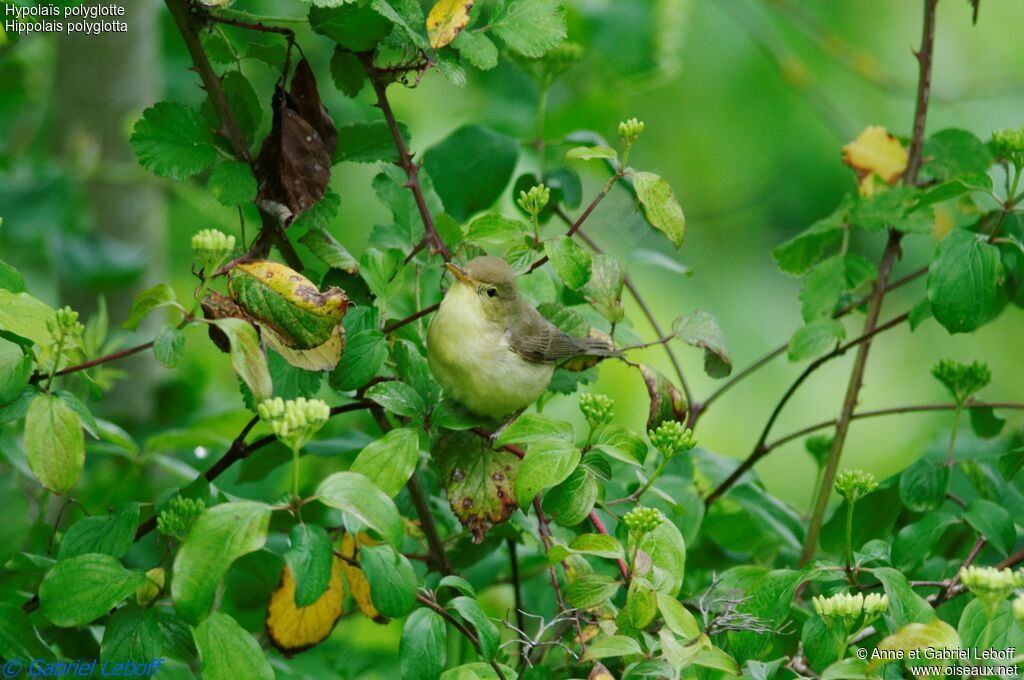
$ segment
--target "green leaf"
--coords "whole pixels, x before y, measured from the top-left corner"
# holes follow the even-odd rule
[[[916,512],[926,512],[936,509],[945,502],[950,482],[950,468],[940,463],[922,459],[913,464],[901,473],[899,481],[899,489],[900,499],[906,507]]]
[[[54,318],[55,310],[36,298],[26,293],[13,293],[8,290],[0,289],[0,328],[7,332],[29,340],[42,347],[46,348],[53,344],[55,340],[48,328],[48,321]]]
[[[956,229],[948,234],[939,244],[936,255],[929,268],[927,287],[928,296],[934,317],[951,333],[971,332],[992,318],[997,311],[998,291],[1004,272],[998,248],[980,239],[977,235],[962,229]]]
[[[138,293],[133,300],[127,319],[121,326],[125,329],[131,331],[137,330],[143,319],[155,309],[175,302],[176,298],[175,292],[171,286],[165,283],[161,283]]]
[[[451,44],[460,53],[461,57],[475,67],[481,70],[489,70],[498,65],[498,51],[494,43],[483,33],[463,30],[459,33]]]
[[[537,413],[530,412],[522,414],[508,425],[495,442],[495,446],[499,447],[509,444],[517,444],[526,446],[541,441],[557,440],[567,443],[571,443],[573,438],[573,431],[570,423]]]
[[[322,198],[300,214],[291,224],[290,229],[299,229],[306,228],[311,231],[318,230],[328,231],[338,216],[341,205],[341,199],[340,195],[327,187]],[[307,244],[317,257],[321,256],[313,247]],[[309,235],[307,233],[303,238]]]
[[[994,409],[990,407],[972,408],[969,410],[971,427],[975,434],[983,439],[992,439],[998,436],[1005,425],[1006,421],[995,415]]]
[[[213,612],[208,618],[192,629],[195,644],[199,654],[201,675],[204,680],[235,680],[240,677],[249,680],[274,680],[275,674],[256,640],[230,616],[219,612]]]
[[[476,592],[472,585],[465,578],[455,575],[446,575],[439,581],[438,588],[445,587],[450,587],[471,598],[476,596]]]
[[[583,661],[591,661],[606,658],[643,654],[642,650],[638,642],[631,638],[623,635],[613,635],[604,637],[600,637],[588,644],[587,651],[582,658]]]
[[[207,615],[212,607],[217,587],[234,561],[242,556],[262,548],[265,542],[271,514],[270,506],[252,501],[241,501],[218,505],[207,510],[195,523],[179,549],[174,561],[171,593],[177,613],[188,622],[195,623]]]
[[[680,591],[685,575],[686,551],[685,542],[678,528],[670,521],[663,521],[654,530],[643,535],[639,542],[639,548],[649,556],[654,566],[662,571],[664,575],[664,580],[656,583],[658,592],[674,596]]]
[[[241,132],[247,140],[252,140],[258,129],[262,120],[263,112],[258,95],[249,80],[238,70],[228,70],[221,79],[222,88],[230,108]],[[212,102],[208,99],[204,106],[204,111],[212,129],[221,129],[220,121]]]
[[[338,131],[338,143],[334,155],[333,162],[375,163],[381,161],[393,163],[398,161],[398,153],[390,130],[386,121],[373,121],[375,122],[353,124],[340,127]],[[399,122],[399,129],[406,144],[409,144],[411,138],[407,127]]]
[[[42,640],[31,622],[27,613],[19,606],[5,602],[0,604],[0,656],[6,659],[38,659],[48,662],[53,662],[56,658],[53,652]]]
[[[530,234],[530,227],[522,221],[505,217],[497,214],[487,213],[476,218],[469,225],[466,240],[477,244],[500,245],[521,241]]]
[[[992,163],[992,157],[987,145],[970,132],[962,129],[951,128],[933,134],[924,143],[923,156],[929,159],[922,169],[929,175],[940,180],[947,180],[957,176],[973,174],[986,174]]]
[[[391,34],[391,40],[404,42],[403,48],[407,47],[425,52],[429,50],[429,45],[425,37],[416,29],[420,26],[425,26],[422,10],[417,3],[402,2],[395,0],[393,5],[387,0],[371,0],[371,6],[379,13],[393,22],[398,30]]]
[[[847,195],[832,214],[816,222],[807,229],[788,241],[773,248],[772,255],[781,270],[799,276],[809,270],[814,263],[818,261],[828,247],[839,240],[848,220],[852,203]]]
[[[370,587],[372,601],[376,609],[385,617],[398,618],[405,616],[415,607],[417,582],[416,574],[408,560],[389,545],[363,546],[359,552],[359,561]]]
[[[591,278],[593,263],[592,257],[571,239],[564,236],[550,239],[544,242],[545,253],[561,279],[570,289],[577,290],[586,285]]]
[[[327,230],[320,228],[312,228],[298,240],[306,246],[315,256],[330,267],[352,274],[358,271],[358,262]]]
[[[316,494],[321,502],[329,506],[341,509],[357,518],[361,522],[372,529],[384,539],[396,547],[401,548],[404,532],[402,522],[398,511],[390,497],[377,487],[365,476],[356,472],[347,471],[332,474],[322,481]]]
[[[565,160],[584,160],[605,159],[614,161],[618,159],[617,151],[611,147],[597,145],[599,146],[583,146],[575,147],[566,152],[564,156]]]
[[[372,386],[365,394],[366,398],[377,403],[389,411],[403,417],[422,419],[425,413],[425,404],[417,391],[410,386],[400,381],[386,381]]]
[[[550,518],[563,526],[575,526],[585,520],[594,506],[599,494],[599,485],[593,473],[582,467],[578,467],[562,482],[550,490],[543,499],[543,508]]]
[[[896,626],[901,627],[911,623],[927,623],[936,619],[935,613],[931,606],[910,587],[905,576],[894,568],[880,567],[871,571],[882,582],[890,604],[889,612]]]
[[[455,610],[466,622],[470,623],[477,632],[480,646],[484,658],[492,660],[498,651],[500,636],[498,629],[485,614],[476,600],[465,596],[461,596],[452,599],[445,607]]]
[[[290,569],[295,582],[295,606],[301,608],[309,606],[316,602],[327,589],[330,581],[333,555],[330,540],[322,526],[302,523],[295,526],[290,533],[290,547],[284,554],[284,558]]]
[[[382,437],[372,442],[361,451],[349,470],[363,475],[388,496],[393,497],[399,493],[412,475],[418,462],[419,436],[416,429],[408,428],[400,428],[388,432]]]
[[[821,674],[821,680],[864,680],[865,677],[869,677],[866,661],[860,659],[855,657],[849,657],[838,661],[827,667]]]
[[[870,198],[863,198],[854,205],[850,217],[850,222],[865,230],[876,231],[892,228],[905,233],[929,233],[934,225],[934,218],[930,209],[923,210],[917,209],[921,193],[919,189],[908,187],[894,187],[883,191]]]
[[[354,334],[348,338],[346,349],[337,366],[330,374],[329,380],[331,387],[338,391],[347,391],[356,389],[364,385],[379,372],[388,356],[388,348],[384,334],[376,329],[367,329]]]
[[[438,678],[446,663],[447,639],[447,625],[440,615],[428,608],[420,608],[412,612],[404,623],[399,648],[399,661],[402,680],[417,680]]]
[[[819,319],[800,328],[793,334],[788,347],[788,357],[790,361],[801,361],[818,356],[834,348],[837,342],[845,338],[845,329],[839,321],[830,319]]]
[[[672,327],[673,333],[681,340],[690,345],[704,350],[704,368],[706,373],[713,378],[725,378],[731,373],[732,365],[731,359],[725,344],[722,332],[717,322],[711,314],[702,310],[696,310],[690,314],[676,319]]]
[[[581,292],[594,309],[613,325],[621,322],[624,316],[624,312],[621,302],[621,298],[624,281],[624,277],[618,261],[614,256],[603,254],[594,254],[592,258],[592,263],[590,277]]]
[[[58,560],[64,560],[88,553],[96,553],[110,555],[116,558],[122,558],[132,546],[140,514],[139,505],[135,503],[126,503],[110,515],[83,518],[69,527],[61,541],[57,556]]]
[[[596,574],[589,574],[579,577],[570,584],[566,592],[566,599],[574,607],[581,609],[588,609],[598,607],[614,596],[621,586],[619,582],[605,576]]]
[[[740,675],[739,667],[736,662],[731,656],[721,649],[716,647],[699,650],[693,661],[694,665],[710,668],[721,671],[731,675]]]
[[[653,621],[658,611],[657,596],[653,585],[645,578],[635,577],[630,581],[625,607],[621,610],[619,619],[625,623],[626,627],[638,630],[643,629]]]
[[[820,318],[831,318],[841,296],[846,289],[846,275],[843,257],[833,256],[819,263],[808,273],[800,292],[799,297],[802,304],[802,316],[805,324]]]
[[[657,605],[667,628],[684,640],[691,640],[697,638],[701,633],[701,628],[693,614],[687,609],[675,598],[658,592],[657,597]]]
[[[881,640],[876,646],[877,653],[868,663],[867,670],[869,674],[892,659],[897,658],[897,652],[902,652],[904,656],[913,649],[929,649],[933,653],[938,650],[959,649],[961,645],[959,635],[950,625],[939,619],[934,619],[926,623],[910,623],[901,627],[894,633]]]
[[[518,158],[519,147],[514,139],[480,126],[468,125],[459,128],[439,143],[427,150],[424,156],[424,166],[432,179],[437,193],[443,202],[445,211],[459,222],[464,222],[472,215],[491,206],[498,198],[509,183]]]
[[[495,34],[512,50],[526,57],[538,58],[562,42],[566,36],[565,10],[560,0],[500,0],[492,16],[490,25]]]
[[[19,293],[25,291],[25,285],[21,273],[14,267],[0,259],[0,289],[6,290],[13,293]]]
[[[63,494],[76,484],[83,470],[85,457],[84,438],[80,416],[62,399],[53,395],[39,394],[33,398],[25,417],[25,454],[31,471],[46,488],[58,494]]]
[[[256,403],[272,397],[273,389],[266,358],[259,343],[259,338],[253,326],[242,319],[224,318],[211,321],[229,337],[231,362],[235,371],[250,390]]]
[[[154,340],[153,353],[158,363],[167,368],[174,368],[178,363],[184,351],[185,337],[182,330],[170,324],[164,324],[158,332]]]
[[[100,655],[105,666],[114,667],[116,663],[127,662],[145,667],[161,654],[163,646],[163,635],[154,610],[133,605],[129,605],[118,610],[111,616],[104,630]]]
[[[613,537],[606,534],[582,534],[573,539],[568,548],[571,554],[591,555],[608,559],[625,559],[625,553],[621,543]],[[561,557],[554,561],[561,561]],[[551,561],[549,554],[549,562]]]
[[[339,45],[336,45],[330,61],[331,74],[336,87],[348,97],[353,98],[359,94],[366,81],[366,73],[363,65],[355,54]]]
[[[648,447],[641,436],[628,430],[623,425],[611,424],[600,427],[596,430],[593,438],[594,448],[617,460],[633,465],[641,465],[646,458],[648,451]]]
[[[1009,513],[1003,506],[991,501],[980,499],[976,499],[970,502],[964,514],[964,518],[967,523],[987,539],[988,543],[1000,553],[1005,556],[1012,550],[1016,541],[1016,530],[1014,526],[1014,522]]]
[[[681,247],[685,233],[685,219],[682,209],[669,184],[658,175],[647,172],[634,172],[633,177],[633,185],[648,222],[667,236],[678,251]]]
[[[116,557],[100,554],[84,554],[67,560],[58,562],[42,581],[39,588],[40,609],[43,615],[56,626],[63,627],[81,626],[90,623],[104,615],[115,606],[134,593],[147,580],[144,573],[125,569]]]
[[[897,534],[892,544],[892,562],[894,566],[902,570],[906,571],[916,566],[931,553],[940,538],[947,528],[956,523],[956,518],[946,513],[938,512],[932,512],[917,522],[904,526]]]
[[[202,115],[197,111],[183,104],[174,102],[160,102],[142,112],[143,116],[136,122],[130,143],[141,165],[160,177],[183,180],[203,171],[215,162],[217,155],[210,132]]]
[[[25,350],[19,345],[0,337],[0,404],[7,404],[15,400],[27,386],[32,374],[33,364],[33,355]]]
[[[490,527],[508,519],[517,508],[514,491],[521,462],[514,454],[502,448],[492,450],[486,440],[470,432],[460,431],[447,433],[440,437],[432,448],[432,455],[440,467],[441,477],[452,510],[464,526],[472,532],[475,540],[482,541]]]
[[[975,598],[964,608],[957,626],[963,649],[983,651],[987,649],[994,650],[1020,649],[1024,644],[1024,629],[1015,621],[1011,601],[1004,601],[997,604],[990,623],[989,618],[984,602]],[[1007,660],[1000,661],[992,660],[993,665],[1007,666]]]
[[[258,188],[256,180],[250,167],[246,163],[234,161],[222,161],[213,167],[207,182],[207,187],[217,200],[224,206],[235,207],[250,204],[255,200]]]
[[[324,7],[310,6],[309,23],[314,31],[330,38],[351,52],[363,52],[372,51],[380,41],[391,33],[393,27],[392,22],[385,18],[368,4],[347,3],[337,7]]]
[[[520,506],[526,508],[541,490],[555,485],[566,479],[580,461],[581,453],[573,445],[560,440],[537,441],[531,445],[520,467],[515,483],[516,497]]]

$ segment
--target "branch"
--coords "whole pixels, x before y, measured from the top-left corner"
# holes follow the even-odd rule
[[[67,367],[55,373],[53,377],[59,377],[91,368],[101,364],[120,359],[151,348],[155,341],[152,340],[145,343],[125,349],[114,352],[82,363]],[[34,385],[44,377],[42,374],[35,374],[30,381]]]
[[[554,565],[549,563],[548,569],[552,586],[558,607],[560,612],[571,612],[574,620],[582,650],[586,653],[586,645],[578,611],[567,606],[564,600],[558,581]],[[551,537],[549,521],[543,511],[539,493],[533,500],[532,504],[538,519],[538,532],[545,549],[545,559],[551,547]]]
[[[382,76],[386,72],[374,66],[371,54],[364,53],[359,55],[373,87],[377,98],[376,106],[381,109],[394,143],[398,156],[396,164],[404,170],[408,180],[405,186],[412,192],[424,226],[425,237],[433,243],[432,251],[440,254],[446,262],[451,260],[451,254],[437,230],[430,211],[427,205],[424,193],[418,177],[419,165],[415,162],[404,141],[392,108],[386,94],[388,83]]]
[[[806,563],[815,552],[822,522],[831,496],[832,487],[844,446],[852,414],[856,406],[863,379],[871,344],[870,339],[859,346],[855,359],[842,409],[838,418],[832,447],[827,460],[818,495],[801,554],[800,564]],[[919,66],[918,94],[914,122],[914,129],[906,171],[903,177],[904,184],[915,185],[920,165],[930,89],[935,30],[935,11],[938,0],[924,0],[924,18],[922,32],[921,47],[917,54]],[[901,233],[890,228],[888,242],[879,267],[879,273],[869,305],[864,327],[866,336],[874,330],[880,311],[887,281],[900,250]]]
[[[429,608],[443,618],[449,623],[472,644],[481,658],[486,658],[479,641],[478,637],[459,620],[433,599],[423,594],[418,592],[416,597],[418,602]],[[507,680],[499,664],[492,659],[486,661],[492,668],[497,676],[501,680]]]
[[[525,607],[522,595],[522,583],[517,553],[517,546],[515,538],[508,538],[507,542],[511,571],[512,583],[513,587],[516,623],[519,630],[525,632],[525,620],[524,615]],[[524,657],[526,653],[526,647],[520,640],[519,651],[520,658]]]
[[[421,525],[429,547],[431,556],[430,562],[446,576],[453,572],[452,568],[432,515],[426,496],[414,473],[408,480],[407,485],[416,511],[421,520]]]
[[[414,314],[385,326],[382,332],[388,334],[435,311],[439,308],[440,304],[436,303],[414,313]]]
[[[603,523],[595,510],[592,510],[589,515],[589,519],[599,534],[609,535],[609,534]],[[627,565],[624,560],[616,558],[616,561],[621,574],[625,580],[629,580],[629,570]]]
[[[811,362],[790,386],[774,408],[751,453],[725,480],[706,497],[704,505],[709,506],[737,482],[739,478],[770,451],[765,445],[771,430],[786,404],[795,394],[800,386],[823,364],[846,353],[852,347],[865,345],[876,335],[900,324],[908,318],[909,314],[905,313],[881,325],[866,330],[864,334],[838,347],[834,350]]]
[[[574,222],[570,223],[567,216],[557,206],[553,206],[553,210],[560,215],[561,218],[569,224],[569,228],[566,234],[566,238],[571,238],[580,228],[593,211],[607,195],[618,181],[623,177],[623,170],[620,168],[606,183],[587,207]],[[533,263],[527,271],[529,273],[534,271],[545,264],[549,259],[546,254]]]

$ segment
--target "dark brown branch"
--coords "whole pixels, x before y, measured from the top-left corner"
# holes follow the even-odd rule
[[[617,182],[623,175],[622,171],[620,170],[612,176],[586,208],[575,221],[571,223],[566,234],[566,238],[571,238],[581,227],[586,220],[594,210],[607,195]],[[545,264],[549,259],[546,254],[533,263],[527,271],[527,273],[532,272]],[[556,211],[568,222],[567,218],[560,210]]]
[[[452,568],[432,514],[425,494],[414,473],[407,482],[408,489],[418,516],[421,520],[421,525],[430,550],[430,564],[443,574],[448,575],[452,573]]]
[[[433,599],[421,593],[417,593],[417,601],[429,608],[443,618],[471,643],[482,658],[486,658],[479,641],[478,637],[459,620]],[[492,659],[487,661],[494,671],[497,676],[500,680],[506,680],[506,676],[497,662]]]
[[[589,515],[589,519],[599,534],[609,535],[609,533],[595,510],[592,510]],[[616,559],[617,564],[624,580],[629,580],[629,568],[623,559]]]
[[[525,607],[522,595],[522,582],[517,552],[517,545],[515,537],[507,539],[514,598],[516,623],[518,630],[525,634],[526,626],[524,613]],[[520,640],[519,651],[519,655],[522,659],[525,653],[525,646]]]
[[[583,633],[578,611],[567,606],[561,591],[554,566],[549,563],[548,568],[550,579],[558,607],[560,612],[571,612],[574,621],[581,647],[586,653],[586,644],[584,640]],[[545,558],[550,550],[552,545],[549,521],[542,509],[539,493],[533,500],[533,506],[538,519],[538,532],[545,549]]]
[[[391,323],[385,326],[382,333],[388,334],[397,330],[402,327],[419,319],[435,311],[439,308],[440,304],[433,304],[403,319]]]
[[[382,77],[385,73],[373,65],[372,54],[362,54],[360,56],[376,95],[377,100],[376,105],[382,111],[398,155],[397,165],[405,171],[407,178],[406,186],[412,193],[424,227],[424,235],[432,244],[432,251],[441,255],[446,262],[451,260],[451,254],[437,230],[418,177],[420,167],[414,160],[406,145],[393,110],[387,97],[386,91],[389,81]]]
[[[154,345],[154,341],[150,341],[145,343],[108,354],[82,363],[67,367],[55,373],[53,377],[59,377],[91,368],[108,362],[117,360],[137,353],[149,349]],[[42,374],[35,374],[30,381],[35,384],[44,377]]]
[[[823,474],[820,487],[801,554],[800,564],[806,563],[815,552],[822,522],[831,496],[832,487],[844,446],[850,423],[859,396],[871,343],[869,339],[858,347],[845,398],[837,423],[832,445]],[[919,63],[918,93],[914,121],[914,127],[907,167],[903,177],[904,184],[912,185],[916,183],[921,160],[930,89],[935,31],[935,12],[938,0],[924,0],[924,15],[921,46],[916,55]],[[880,264],[878,276],[868,308],[863,334],[868,335],[874,330],[881,308],[889,275],[900,252],[901,232],[890,228],[888,242]]]
[[[878,334],[901,324],[908,318],[908,314],[903,314],[885,323],[874,327],[862,335],[838,347],[834,350],[812,361],[790,386],[772,411],[753,449],[746,459],[717,487],[705,498],[705,505],[709,506],[737,482],[744,473],[772,450],[765,445],[775,423],[786,405],[803,383],[825,363],[844,354],[852,348],[862,346]]]

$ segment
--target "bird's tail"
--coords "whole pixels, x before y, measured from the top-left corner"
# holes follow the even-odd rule
[[[578,340],[580,350],[580,354],[595,357],[622,357],[624,353],[617,349],[609,336],[592,330],[590,336],[586,338],[582,338]]]

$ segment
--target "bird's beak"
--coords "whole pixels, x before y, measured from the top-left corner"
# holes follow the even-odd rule
[[[448,261],[446,264],[447,269],[452,273],[457,280],[469,286],[473,286],[473,282],[460,267]]]

